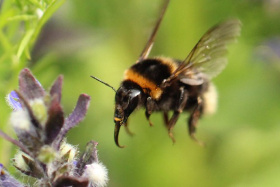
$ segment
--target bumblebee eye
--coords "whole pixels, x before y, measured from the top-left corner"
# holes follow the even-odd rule
[[[124,110],[128,107],[129,103],[129,96],[125,95],[121,97],[120,98],[119,103],[121,106],[122,110]]]
[[[124,103],[128,103],[129,101],[129,96],[127,95],[125,95],[122,100],[123,100]]]

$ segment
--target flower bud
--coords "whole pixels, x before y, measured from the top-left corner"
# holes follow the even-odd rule
[[[39,153],[37,157],[38,160],[44,163],[48,163],[52,162],[55,158],[56,156],[56,152],[53,148],[48,145],[46,145],[41,148]]]
[[[42,98],[36,98],[38,99],[31,100],[29,104],[30,104],[30,108],[31,107],[34,114],[35,117],[36,115],[36,119],[40,122],[40,124],[44,125],[46,121],[48,116],[47,113],[47,109],[45,104]]]
[[[30,160],[34,160],[26,154],[20,151],[15,155],[15,156],[13,160],[14,164],[17,168],[19,168],[24,171],[29,171],[30,169],[29,167],[23,158],[23,156],[24,156]]]
[[[63,157],[67,156],[67,158],[66,158],[68,162],[70,161],[74,161],[75,157],[77,154],[77,148],[74,146],[65,142],[66,141],[63,141],[60,148],[60,153],[61,157]]]

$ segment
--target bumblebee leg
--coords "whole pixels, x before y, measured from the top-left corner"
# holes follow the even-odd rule
[[[163,115],[164,121],[165,126],[168,127],[169,120],[168,116],[168,112],[164,111]]]
[[[184,90],[184,87],[181,87],[180,90],[180,95],[176,109],[173,114],[167,125],[169,137],[171,138],[174,143],[175,141],[175,139],[173,135],[172,131],[180,115],[185,107],[188,97],[188,95],[187,91]]]
[[[148,120],[150,126],[153,126],[153,124],[150,119],[150,116],[152,112],[149,112],[147,109],[145,112],[146,119]]]
[[[133,131],[132,133],[128,127],[128,120],[124,125],[124,126],[126,133],[127,133],[131,136],[135,135],[134,134]]]
[[[189,134],[193,140],[194,140],[199,144],[203,146],[204,146],[204,143],[203,142],[198,140],[195,136],[196,129],[197,125],[197,123],[201,115],[202,107],[203,106],[202,99],[199,97],[198,96],[197,103],[197,104],[194,109],[188,121],[188,126]]]
[[[172,139],[172,140],[174,144],[176,140],[175,139],[172,131],[179,117],[181,112],[175,111],[174,112],[169,122],[168,123],[167,127],[168,131],[168,134],[171,139]]]
[[[150,120],[150,116],[152,113],[155,107],[155,103],[150,96],[149,98],[148,96],[146,106],[146,110],[145,112],[146,118],[148,121],[150,126],[153,126],[152,122]]]

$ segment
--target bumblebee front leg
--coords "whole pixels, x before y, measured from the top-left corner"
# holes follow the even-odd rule
[[[181,87],[180,90],[180,96],[177,104],[176,109],[173,114],[171,118],[168,122],[168,123],[167,127],[169,136],[172,140],[174,143],[175,141],[175,139],[173,135],[172,131],[180,115],[185,107],[188,97],[188,92],[183,88],[185,87]]]
[[[196,129],[197,125],[197,123],[201,115],[203,104],[203,102],[201,98],[199,96],[197,99],[197,104],[194,109],[188,121],[188,124],[189,134],[193,140],[194,140],[199,143],[199,144],[203,146],[204,144],[204,143],[198,140],[195,136]]]
[[[155,106],[155,102],[153,101],[151,97],[148,97],[146,103],[146,110],[145,112],[146,118],[148,121],[150,126],[153,126],[152,122],[150,120],[150,116],[154,110]]]
[[[124,126],[126,133],[127,133],[131,136],[135,135],[133,134],[135,133],[131,132],[128,126],[128,120],[124,125]]]

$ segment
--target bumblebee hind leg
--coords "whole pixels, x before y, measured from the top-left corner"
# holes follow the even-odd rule
[[[195,135],[197,124],[202,112],[203,102],[201,98],[199,96],[197,99],[197,104],[194,108],[193,112],[192,112],[188,121],[188,128],[190,137],[199,144],[199,145],[204,146],[204,142],[201,141],[197,139]]]
[[[174,144],[176,141],[175,139],[172,131],[181,113],[182,112],[176,111],[175,110],[170,120],[169,121],[167,126],[169,138],[170,137],[172,140]]]
[[[180,90],[180,95],[177,105],[176,109],[173,114],[171,118],[168,122],[167,127],[169,136],[172,140],[174,144],[175,143],[175,139],[172,131],[180,115],[185,107],[186,103],[187,103],[188,95],[187,91],[183,88],[185,87],[181,87]]]

